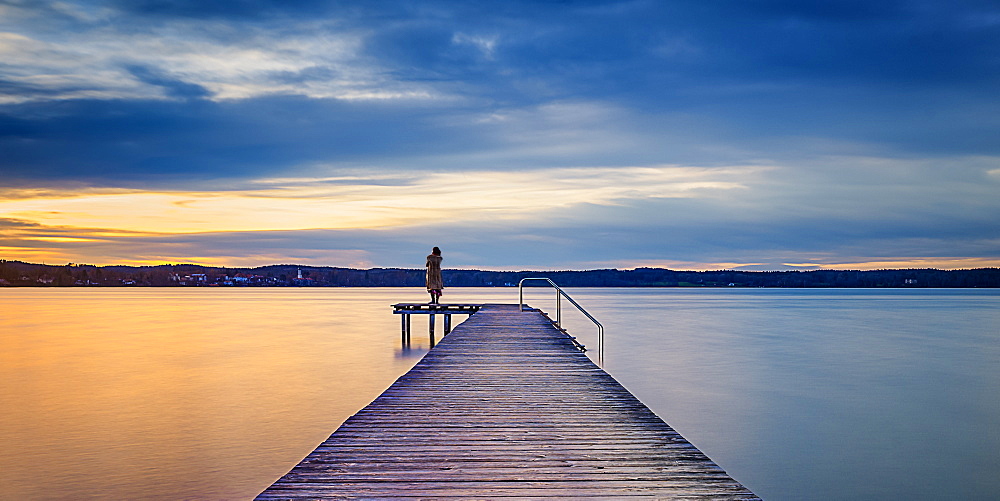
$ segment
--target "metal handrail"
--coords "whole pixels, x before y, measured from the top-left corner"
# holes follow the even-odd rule
[[[520,280],[519,285],[519,310],[524,311],[523,289],[525,281],[534,280],[545,281],[555,289],[556,293],[556,326],[562,329],[561,322],[561,297],[565,297],[574,306],[598,327],[598,361],[599,365],[603,365],[603,352],[604,330],[603,325],[597,320],[552,280],[544,277],[528,277]]]

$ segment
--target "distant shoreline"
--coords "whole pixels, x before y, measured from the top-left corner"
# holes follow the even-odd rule
[[[788,288],[1000,288],[1000,268],[949,270],[927,269],[750,271],[729,270],[707,271],[680,271],[661,268],[637,268],[630,270],[611,269],[551,271],[503,271],[447,269],[443,272],[447,287],[493,287],[516,286],[522,278],[546,276],[565,287],[745,287]],[[100,266],[80,264],[50,265],[0,259],[0,286],[7,287],[348,287],[424,287],[424,269],[376,268],[365,269],[288,265],[273,265],[250,268],[232,267],[216,267],[188,264],[145,266]]]

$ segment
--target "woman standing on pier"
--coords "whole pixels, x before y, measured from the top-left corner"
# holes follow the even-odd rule
[[[432,250],[431,254],[427,256],[426,269],[427,267],[426,278],[426,287],[431,297],[431,304],[438,304],[444,286],[441,271],[441,263],[443,259],[441,255],[441,250],[435,246]]]

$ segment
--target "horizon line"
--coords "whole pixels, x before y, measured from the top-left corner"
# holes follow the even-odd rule
[[[659,270],[692,273],[725,272],[756,273],[811,272],[821,271],[826,272],[863,272],[886,271],[918,271],[922,270],[951,272],[960,271],[994,270],[1000,267],[984,266],[985,267],[945,269],[932,267],[910,268],[883,268],[871,269],[845,268],[841,269],[827,268],[790,267],[786,269],[764,270],[751,270],[731,268],[696,270],[646,266],[630,268],[551,269],[528,269],[510,270],[479,268],[443,268],[442,271],[479,271],[501,273],[544,273],[611,271]],[[169,263],[136,265],[126,264],[106,264],[102,265],[83,263],[68,263],[64,265],[28,262],[14,259],[0,259],[0,263],[18,263],[37,266],[64,267],[84,267],[107,268],[115,267],[138,268],[147,268],[185,266],[220,269],[242,269],[251,270],[272,267],[295,267],[305,269],[316,269],[329,268],[353,270],[422,270],[423,268],[415,267],[375,266],[366,268],[360,267],[325,265],[307,265],[291,263],[278,263],[256,266],[221,266],[192,263]]]

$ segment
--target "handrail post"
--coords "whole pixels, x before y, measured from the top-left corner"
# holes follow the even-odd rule
[[[556,325],[560,328],[562,328],[561,321],[561,299],[562,293],[561,289],[557,288],[555,289],[556,297]]]
[[[530,280],[544,280],[556,290],[556,316],[555,325],[562,329],[561,320],[561,299],[564,295],[570,303],[574,306],[598,327],[598,365],[603,365],[603,353],[604,331],[603,325],[599,322],[570,296],[566,293],[554,282],[550,279],[545,277],[527,277],[521,279],[518,286],[519,290],[519,311],[524,311],[524,305],[523,292],[524,282]]]

